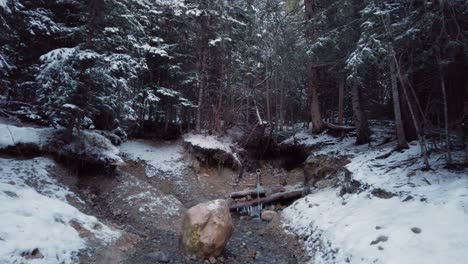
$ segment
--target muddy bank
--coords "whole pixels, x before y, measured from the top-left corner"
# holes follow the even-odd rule
[[[86,204],[84,210],[115,227],[126,232],[127,236],[118,243],[105,248],[94,248],[89,255],[83,254],[82,259],[83,263],[116,263],[134,264],[139,263],[204,263],[205,260],[199,260],[186,255],[180,247],[180,223],[184,210],[198,203],[219,198],[227,198],[231,192],[248,187],[255,181],[255,173],[246,173],[240,182],[236,183],[237,173],[227,168],[201,166],[196,174],[185,154],[179,147],[179,142],[166,142],[163,146],[169,148],[177,148],[181,155],[173,155],[174,159],[166,162],[177,162],[177,170],[165,171],[148,169],[149,162],[124,155],[126,164],[110,175],[91,170],[70,171],[63,167],[56,172]],[[285,236],[278,222],[269,223],[253,218],[234,215],[234,233],[221,257],[217,259],[217,263],[301,263],[304,258],[301,246],[294,237]],[[265,174],[262,181],[263,185],[276,185],[281,181],[295,182],[300,177],[292,172],[288,173],[265,162],[262,167]],[[162,145],[156,144],[154,148],[159,149]]]

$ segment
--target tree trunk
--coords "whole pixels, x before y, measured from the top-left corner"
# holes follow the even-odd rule
[[[267,120],[270,125],[271,123],[271,109],[270,103],[271,105],[270,98],[270,91],[269,72],[269,58],[267,58],[265,62],[266,67],[265,71],[266,85],[266,98]]]
[[[353,117],[357,133],[356,143],[357,145],[368,143],[370,140],[370,132],[368,126],[368,121],[365,113],[362,106],[362,97],[361,90],[359,84],[355,82],[352,86],[352,97]]]
[[[438,61],[439,67],[439,71],[440,79],[442,94],[443,105],[444,115],[444,120],[445,132],[446,142],[447,160],[447,164],[451,164],[452,162],[451,149],[450,137],[449,124],[449,118],[447,100],[447,95],[446,91],[445,80],[441,63],[441,62],[440,58]]]
[[[344,96],[344,88],[345,84],[343,79],[340,79],[339,84],[339,88],[338,107],[338,118],[337,122],[338,126],[342,126],[343,124],[343,114]]]
[[[208,25],[209,19],[209,15],[205,13],[201,16],[200,20],[201,26],[201,41],[200,46],[201,44],[200,57],[200,73],[198,101],[197,113],[196,118],[196,132],[199,133],[201,132],[201,114],[203,103],[204,92],[206,84],[206,71],[208,52],[208,32],[209,28]]]
[[[311,95],[311,104],[310,108],[312,121],[312,131],[315,135],[316,134],[323,132],[324,128],[320,108],[320,104],[318,95],[318,91],[317,71],[315,67],[311,66],[309,70],[309,76],[308,81],[309,91]]]
[[[404,77],[399,66],[397,58],[395,53],[393,47],[389,47],[391,48],[391,52],[394,64],[396,67],[398,78],[402,87],[403,92],[410,112],[416,131],[421,150],[421,154],[423,157],[425,168],[425,169],[429,169],[430,168],[424,135],[423,135],[416,115],[416,111],[413,106],[410,99],[409,93],[407,90]]]
[[[317,67],[313,65],[313,63],[309,61],[307,84],[311,99],[311,106],[312,130],[313,134],[321,133],[324,129],[320,108],[320,103],[318,95],[318,86]],[[313,41],[316,36],[312,23],[310,22],[316,10],[315,0],[304,0],[305,12],[306,31],[306,38]]]
[[[284,121],[284,77],[281,78],[280,87],[280,94],[279,111],[279,130],[282,131],[283,131]]]
[[[394,112],[397,137],[397,149],[403,149],[408,148],[401,112],[400,99],[397,80],[397,76],[396,67],[393,61],[390,61],[391,80],[391,84],[393,103]]]

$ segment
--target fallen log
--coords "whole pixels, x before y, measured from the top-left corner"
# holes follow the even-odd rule
[[[303,188],[299,188],[301,189],[296,189],[289,191],[275,193],[269,196],[259,198],[255,198],[255,199],[243,202],[235,203],[230,205],[230,211],[236,211],[240,209],[247,208],[258,205],[259,204],[263,204],[277,202],[285,202],[289,201],[293,199],[296,199],[301,197],[303,193]]]
[[[272,194],[286,191],[286,188],[282,186],[274,186],[270,188],[263,188],[263,186],[260,190],[254,189],[248,189],[236,192],[231,193],[230,197],[233,199],[240,199],[248,196],[255,197],[258,195],[261,197],[264,197],[270,194]]]
[[[353,131],[357,128],[350,126],[341,126],[333,124],[323,121],[324,124],[328,129],[342,131],[348,132]]]
[[[258,195],[261,197],[265,197],[266,193],[266,190],[262,188],[259,190],[253,189],[249,189],[241,191],[231,193],[230,197],[233,199],[239,199],[244,198],[248,196],[255,197]]]

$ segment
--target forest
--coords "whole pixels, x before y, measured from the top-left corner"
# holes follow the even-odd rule
[[[468,4],[466,0],[10,0],[0,1],[0,263],[181,263],[465,263],[468,232]],[[210,250],[194,245],[191,222],[207,210],[207,229],[214,216],[227,225]],[[46,233],[50,220],[64,235]],[[52,208],[49,216],[36,215],[35,207],[46,209]],[[28,220],[23,215],[33,215],[42,220]],[[216,233],[215,228],[199,232]]]

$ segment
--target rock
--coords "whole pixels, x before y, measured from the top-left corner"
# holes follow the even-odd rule
[[[382,235],[378,237],[375,240],[370,243],[370,245],[374,245],[382,242],[386,242],[388,239],[388,237],[386,236]]]
[[[40,251],[38,251],[40,250],[36,248],[29,252],[24,252],[21,254],[24,258],[29,260],[30,259],[40,259],[44,258],[44,257]]]
[[[154,251],[156,252],[153,252],[146,254],[146,257],[152,260],[153,261],[161,263],[168,263],[169,261],[169,259],[163,252],[159,251]]]
[[[268,210],[264,210],[266,211],[263,211],[261,215],[261,219],[268,222],[272,221],[273,219],[279,217],[278,213],[274,211]]]
[[[422,232],[422,230],[421,229],[417,227],[413,227],[412,229],[411,227],[411,231],[416,234],[418,234]]]
[[[374,195],[376,197],[383,199],[389,199],[396,195],[395,194],[387,191],[380,188],[376,188],[371,191],[372,195]]]
[[[311,155],[306,159],[304,166],[304,182],[306,186],[313,186],[321,189],[331,187],[337,187],[339,182],[338,175],[344,174],[346,170],[344,167],[348,160],[340,157],[333,157],[325,155]]]
[[[409,195],[403,200],[403,202],[407,202],[408,201],[413,200],[413,196]]]
[[[213,264],[217,263],[217,262],[216,258],[212,257],[211,257],[208,259],[211,264]]]
[[[184,217],[182,229],[182,243],[184,248],[191,254],[204,258],[216,257],[220,255],[232,234],[233,224],[229,209],[228,201],[221,199],[199,204],[187,210]]]

